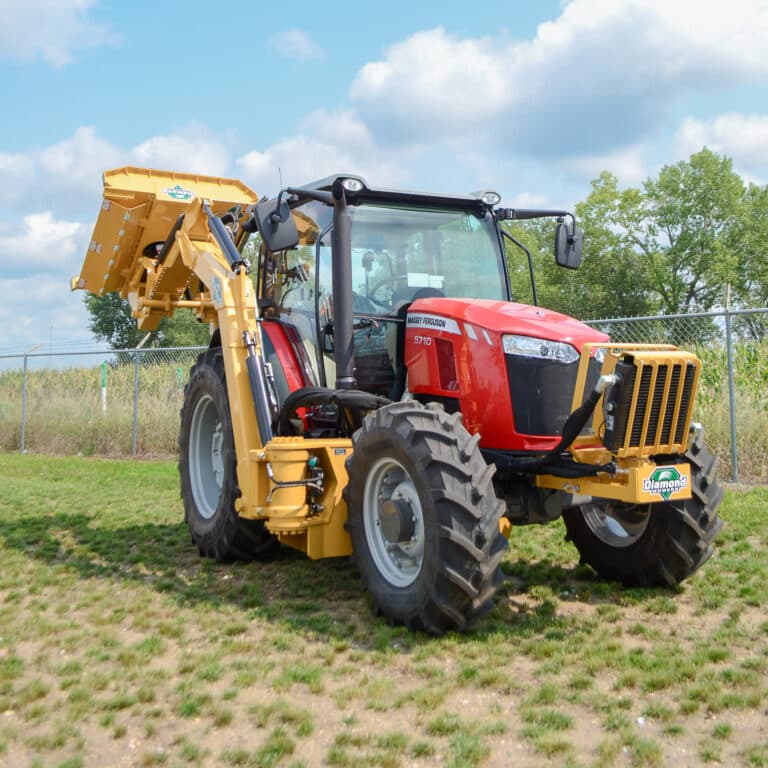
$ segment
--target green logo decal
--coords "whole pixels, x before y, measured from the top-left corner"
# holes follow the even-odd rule
[[[665,501],[669,499],[671,495],[683,489],[687,486],[688,480],[687,476],[680,473],[677,468],[673,466],[667,467],[657,467],[648,478],[643,481],[643,491],[658,494]]]
[[[223,305],[222,292],[222,285],[221,281],[218,277],[214,277],[212,287],[212,298],[214,305],[217,309]]]
[[[176,200],[185,201],[194,197],[194,192],[185,188],[178,184],[174,186],[167,188],[164,193]]]

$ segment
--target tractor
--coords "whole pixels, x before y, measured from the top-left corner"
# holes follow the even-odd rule
[[[567,537],[599,576],[631,586],[677,585],[706,562],[722,522],[716,512],[724,494],[716,477],[716,462],[692,416],[702,362],[693,354],[669,345],[622,344],[569,316],[512,300],[505,249],[506,221],[554,218],[554,258],[562,268],[578,268],[582,257],[582,232],[568,211],[503,208],[496,192],[450,195],[377,188],[354,174],[339,174],[260,199],[243,183],[230,179],[127,167],[105,172],[102,205],[83,266],[71,286],[101,295],[114,290],[127,298],[139,327],[149,331],[178,308],[188,308],[211,329],[210,343],[191,370],[181,411],[179,473],[186,524],[200,555],[220,560],[269,558],[280,545],[298,549],[312,559],[352,555],[375,611],[391,622],[436,635],[465,628],[488,611],[503,580],[500,564],[515,526],[564,520]]]

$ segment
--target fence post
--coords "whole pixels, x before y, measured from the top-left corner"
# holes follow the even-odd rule
[[[101,365],[101,402],[102,414],[106,414],[107,410],[107,362],[103,361]]]
[[[20,447],[20,453],[26,453],[26,447],[25,443],[26,435],[27,398],[28,378],[28,355],[24,355],[23,362],[22,398],[21,426]]]
[[[736,440],[735,392],[734,373],[732,341],[732,331],[729,296],[730,292],[730,286],[726,303],[725,312],[726,344],[728,372],[729,406],[732,474],[730,479],[734,482],[738,482],[738,456]]]
[[[137,349],[134,355],[134,376],[133,399],[132,441],[132,457],[136,458],[137,452],[137,437],[138,415],[139,378],[139,369],[142,352]]]

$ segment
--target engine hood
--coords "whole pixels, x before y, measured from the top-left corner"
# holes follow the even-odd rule
[[[425,298],[414,301],[408,311],[432,313],[496,333],[525,335],[543,339],[567,342],[580,350],[582,345],[587,342],[609,342],[609,336],[585,324],[566,315],[539,307],[512,302],[478,299]]]

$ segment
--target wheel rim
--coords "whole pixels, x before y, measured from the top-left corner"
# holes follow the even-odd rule
[[[368,549],[378,572],[394,587],[407,587],[414,582],[421,570],[424,556],[424,521],[418,493],[411,477],[403,465],[391,458],[382,458],[373,465],[366,480],[363,498],[363,522]]]
[[[224,466],[223,453],[224,431],[223,425],[212,397],[205,394],[196,402],[191,421],[189,445],[189,472],[192,495],[199,514],[207,520],[213,517],[217,509],[224,477]]]
[[[582,513],[587,524],[596,537],[609,546],[620,548],[629,547],[638,541],[642,536],[647,528],[650,517],[650,505],[630,505],[604,502],[606,503],[592,503],[582,507]]]

